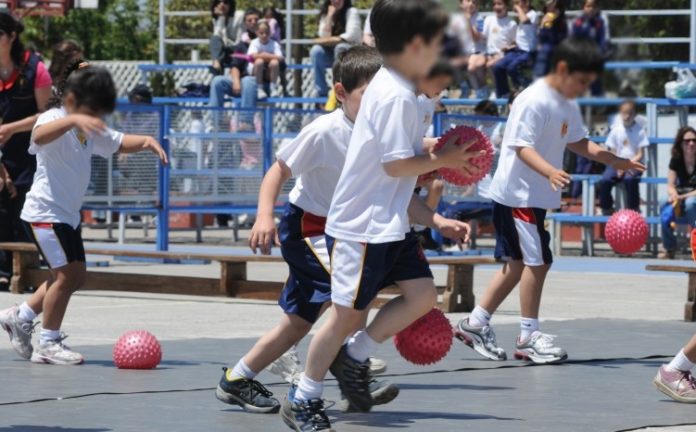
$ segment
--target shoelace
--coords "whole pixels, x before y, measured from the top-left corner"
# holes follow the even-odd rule
[[[536,339],[533,343],[537,343],[538,342],[541,346],[543,348],[549,348],[553,346],[552,342],[556,337],[556,335],[552,335],[543,333],[539,333],[537,338]]]
[[[372,377],[370,371],[369,366],[369,362],[365,362],[356,366],[350,365],[345,374],[351,380],[347,383],[351,390],[356,390],[360,392],[367,391],[369,394],[369,384]]]
[[[268,390],[265,386],[259,382],[255,380],[246,380],[249,384],[250,388],[250,399],[252,400],[255,398],[254,391],[256,391],[257,395],[261,395],[267,398],[271,397],[274,394]]]
[[[32,335],[35,331],[35,327],[36,327],[40,324],[40,320],[35,322],[21,322],[20,325],[23,331],[24,331],[30,335]]]
[[[496,337],[496,335],[492,327],[486,325],[482,331],[482,333],[486,346],[491,347],[497,348]]]
[[[324,403],[323,399],[312,399],[312,400],[305,402],[301,405],[302,410],[305,417],[304,422],[312,425],[314,432],[331,428],[329,420],[325,412]]]
[[[688,386],[691,390],[696,390],[696,382],[690,372],[691,371],[684,371],[683,374],[678,386],[678,388],[682,381],[686,381],[686,382]]]

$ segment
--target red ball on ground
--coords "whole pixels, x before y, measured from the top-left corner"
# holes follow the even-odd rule
[[[610,246],[616,253],[620,254],[629,255],[637,252],[646,244],[649,234],[649,228],[647,223],[641,214],[633,210],[624,209],[617,212],[612,215],[606,225],[605,230],[605,237]]]
[[[449,321],[443,313],[437,308],[433,308],[432,310],[422,317],[400,332],[394,337],[394,341],[396,348],[404,359],[414,364],[421,365],[435,364],[447,355],[452,344],[453,333],[451,325]]]
[[[488,137],[480,131],[470,126],[457,126],[447,131],[438,141],[433,150],[438,150],[444,146],[452,137],[456,137],[455,145],[463,145],[472,140],[476,141],[469,147],[469,151],[484,151],[483,155],[470,159],[471,164],[478,168],[477,172],[473,174],[466,172],[461,169],[442,168],[438,170],[443,179],[449,183],[460,186],[466,186],[475,184],[485,177],[490,171],[492,167],[494,158],[494,149]]]
[[[115,365],[120,369],[153,369],[160,363],[162,356],[161,346],[155,336],[144,330],[137,330],[124,333],[118,340],[114,346],[112,354]]]

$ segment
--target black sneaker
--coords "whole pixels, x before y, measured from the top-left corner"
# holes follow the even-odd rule
[[[227,379],[227,368],[223,367],[223,375],[216,390],[216,396],[221,402],[241,406],[246,412],[255,413],[277,413],[280,408],[280,403],[276,398],[272,398],[273,393],[269,391],[259,382],[255,380],[242,378],[231,381]]]
[[[370,365],[369,361],[363,362],[359,362],[353,359],[347,354],[346,345],[343,345],[337,356],[333,362],[330,368],[331,373],[335,376],[339,384],[340,389],[354,409],[360,412],[369,412],[374,403],[370,390],[371,375],[370,374]]]
[[[394,400],[399,395],[399,387],[386,381],[378,381],[372,378],[369,385],[371,395],[375,405],[384,405]],[[341,409],[345,412],[351,413],[352,412],[359,412],[359,410],[348,402],[343,394],[341,396]]]
[[[335,432],[331,427],[330,422],[325,412],[323,399],[312,399],[309,401],[294,402],[287,398],[283,400],[281,416],[285,424],[293,430],[297,432],[313,432],[318,431]]]

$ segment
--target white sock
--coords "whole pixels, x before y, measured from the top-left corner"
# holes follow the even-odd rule
[[[42,328],[40,332],[40,345],[44,345],[49,342],[57,340],[60,336],[60,330],[50,330]]]
[[[233,381],[233,380],[242,378],[245,379],[253,379],[257,374],[249,368],[242,358],[236,364],[232,370],[228,369],[226,374],[228,381]]]
[[[669,368],[675,371],[684,371],[682,372],[690,371],[696,364],[692,362],[685,356],[683,348],[674,358],[668,365]]]
[[[481,306],[477,305],[472,312],[469,317],[469,325],[475,327],[483,327],[488,325],[491,319],[491,314],[483,308]]]
[[[350,357],[359,362],[365,362],[369,357],[377,348],[379,344],[369,336],[366,330],[361,330],[354,334],[352,338],[350,338],[347,348],[347,353]]]
[[[25,301],[19,307],[18,315],[18,319],[24,322],[32,322],[38,315],[31,309]]]
[[[323,391],[323,382],[318,382],[306,377],[305,373],[302,373],[296,390],[294,396],[294,401],[308,401],[314,399],[321,398]]]
[[[539,319],[521,317],[520,324],[520,341],[526,341],[530,337],[532,333],[539,330]]]

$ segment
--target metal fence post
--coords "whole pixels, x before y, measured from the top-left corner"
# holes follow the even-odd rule
[[[273,109],[269,106],[264,109],[263,142],[263,171],[264,175],[270,168],[273,162],[273,128],[272,124],[273,120]]]
[[[169,179],[170,169],[170,165],[164,166],[160,163],[158,168],[159,174],[159,204],[157,214],[157,231],[156,244],[157,250],[162,251],[168,250],[169,216],[169,203],[170,183]],[[168,140],[165,133],[168,130],[170,122],[170,106],[164,106],[160,111],[160,123],[159,140],[167,156],[171,160],[170,148]]]

